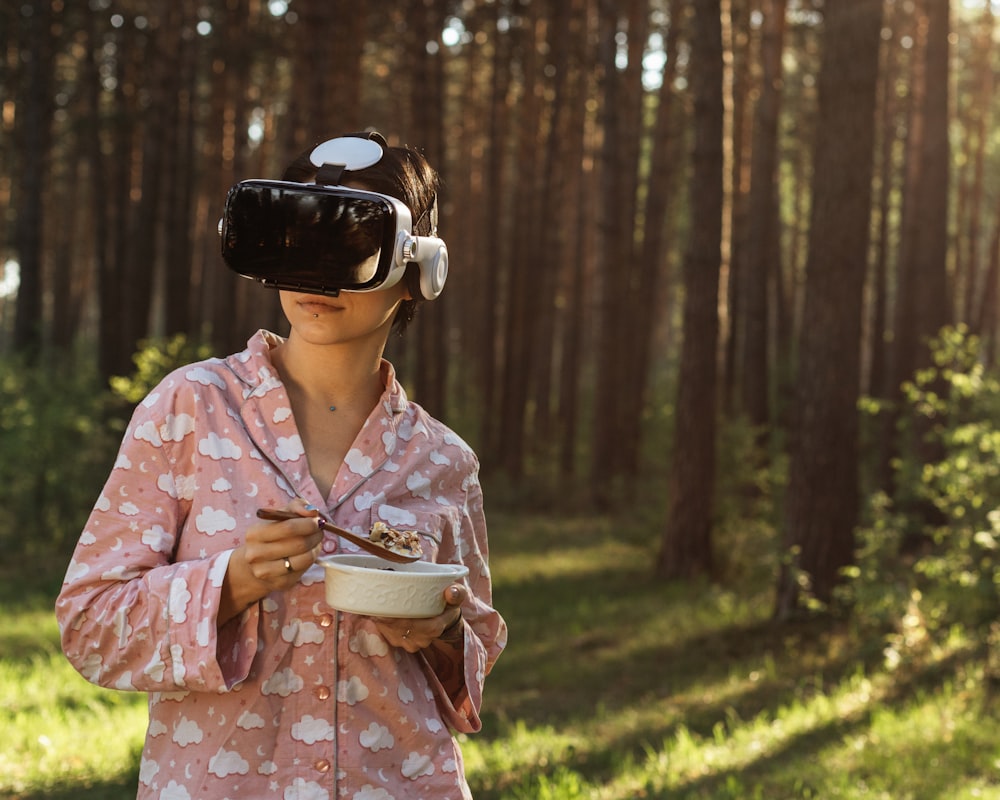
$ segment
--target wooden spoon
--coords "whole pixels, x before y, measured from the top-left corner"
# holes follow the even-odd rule
[[[320,528],[332,532],[355,544],[365,551],[392,562],[401,563],[409,563],[419,560],[420,556],[398,553],[362,536],[357,535],[335,525],[324,517],[320,516]],[[258,518],[273,521],[280,521],[292,519],[307,518],[293,512],[276,509],[261,508],[256,511]]]

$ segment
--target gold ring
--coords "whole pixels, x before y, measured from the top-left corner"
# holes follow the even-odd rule
[[[293,571],[292,565],[288,557],[285,557],[283,562],[286,570],[289,573]]]

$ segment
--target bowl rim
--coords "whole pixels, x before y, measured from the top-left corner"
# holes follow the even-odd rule
[[[358,575],[374,572],[384,575],[396,575],[402,577],[420,579],[462,578],[469,574],[469,568],[465,565],[446,562],[433,562],[420,560],[404,564],[394,564],[378,557],[377,555],[361,553],[334,553],[319,557],[316,562],[326,569],[331,569]],[[387,568],[375,568],[374,564],[386,564]],[[350,563],[357,560],[363,560],[369,564]],[[416,565],[419,569],[407,569]]]

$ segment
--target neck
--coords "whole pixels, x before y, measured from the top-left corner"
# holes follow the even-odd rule
[[[351,409],[359,410],[366,414],[375,406],[384,389],[381,374],[382,347],[359,359],[357,349],[335,345],[314,345],[297,336],[293,330],[286,341],[272,352],[272,359],[286,386],[311,404],[331,406],[344,411]]]

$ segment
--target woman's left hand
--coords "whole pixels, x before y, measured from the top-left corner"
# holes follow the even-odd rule
[[[415,619],[374,617],[373,621],[381,634],[390,644],[414,653],[427,647],[441,636],[443,632],[456,624],[460,625],[461,606],[467,597],[467,590],[464,585],[455,583],[448,587],[444,592],[446,607],[442,614],[432,617]]]

